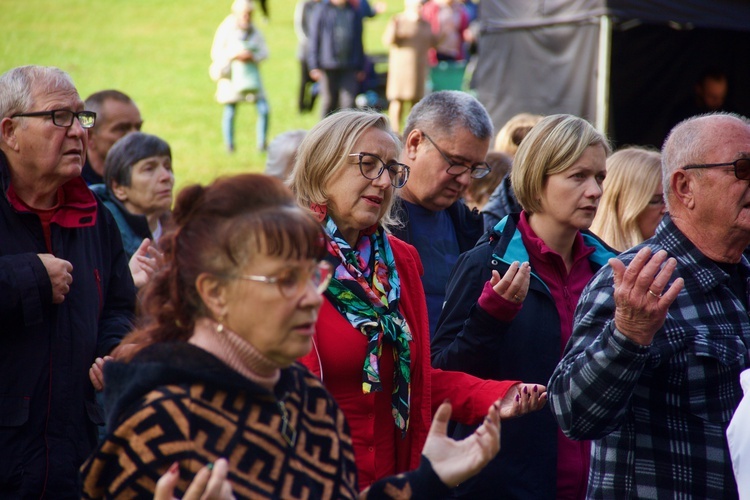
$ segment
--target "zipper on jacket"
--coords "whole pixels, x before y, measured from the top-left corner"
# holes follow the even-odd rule
[[[99,302],[98,305],[98,313],[100,316],[103,306],[103,293],[101,280],[101,276],[98,269],[96,267],[94,270],[94,276],[96,284]]]

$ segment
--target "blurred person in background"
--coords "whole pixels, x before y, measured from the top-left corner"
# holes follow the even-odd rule
[[[143,123],[139,109],[129,96],[117,90],[103,90],[90,95],[85,101],[85,109],[96,113],[97,117],[94,125],[89,131],[89,146],[86,161],[83,168],[82,175],[87,184],[91,185],[103,183],[104,169],[104,163],[109,149],[121,138],[129,133],[140,131]]]
[[[629,147],[617,151],[607,159],[607,175],[604,185],[604,192],[595,218],[590,230],[601,238],[609,245],[621,253],[653,236],[658,225],[666,211],[662,182],[661,155],[658,151],[637,147]]]
[[[310,71],[307,60],[308,58],[310,26],[313,11],[321,0],[298,0],[295,7],[294,16],[294,28],[298,40],[297,57],[300,63],[300,84],[298,96],[298,109],[300,113],[304,113],[311,112],[318,93],[318,89],[315,82],[310,75]]]
[[[277,135],[269,144],[268,148],[264,173],[278,178],[285,181],[289,176],[294,165],[296,154],[300,144],[308,131],[302,130],[292,130]]]
[[[429,23],[421,17],[422,0],[404,0],[404,12],[395,15],[389,20],[382,38],[383,44],[389,48],[388,65],[389,69],[386,87],[386,96],[389,102],[388,111],[391,124],[396,133],[400,132],[405,104],[413,105],[424,96],[427,77],[429,69],[428,56],[429,49],[434,47],[439,39],[433,34]]]
[[[484,206],[482,213],[485,231],[489,230],[508,214],[521,212],[522,208],[515,197],[511,183],[510,173],[506,173]],[[494,145],[494,151],[502,152],[509,155],[512,159],[515,155],[521,142],[535,124],[541,120],[544,116],[526,113],[520,113],[510,118],[497,134]]]
[[[496,151],[491,151],[487,154],[486,161],[491,169],[489,174],[479,179],[474,179],[466,190],[463,200],[467,207],[473,210],[482,211],[489,198],[503,178],[510,170],[512,166],[512,158],[507,154]]]
[[[252,0],[234,0],[231,7],[231,14],[224,19],[216,31],[211,50],[212,63],[209,70],[210,75],[217,84],[216,98],[219,103],[224,105],[222,120],[222,132],[226,149],[232,154],[235,150],[235,117],[237,104],[241,102],[255,102],[257,114],[256,131],[256,145],[259,151],[265,151],[267,146],[267,135],[269,123],[269,109],[258,64],[268,57],[268,49],[263,35],[252,22],[252,17],[256,3]]]

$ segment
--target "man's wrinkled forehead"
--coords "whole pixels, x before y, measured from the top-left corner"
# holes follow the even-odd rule
[[[51,103],[65,103],[66,105],[76,109],[83,109],[84,104],[76,88],[70,85],[56,84],[52,82],[35,82],[31,94],[31,106],[36,109]]]

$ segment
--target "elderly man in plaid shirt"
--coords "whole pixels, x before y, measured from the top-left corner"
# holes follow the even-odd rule
[[[668,210],[654,237],[614,259],[595,276],[583,292],[577,308],[573,335],[548,387],[550,404],[564,433],[572,439],[594,439],[587,498],[684,498],[723,499],[738,498],[724,431],[743,395],[738,376],[750,363],[750,322],[748,316],[750,221],[750,121],[732,114],[712,114],[688,119],[675,127],[663,147],[663,182]]]

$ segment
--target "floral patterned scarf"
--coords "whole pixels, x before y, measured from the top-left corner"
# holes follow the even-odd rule
[[[329,237],[328,251],[337,266],[332,280],[325,294],[336,309],[345,315],[346,319],[368,339],[367,352],[364,362],[362,380],[363,394],[382,390],[379,359],[382,353],[383,340],[393,345],[394,367],[394,382],[392,396],[392,412],[396,425],[404,436],[408,428],[410,396],[410,368],[411,358],[409,344],[412,338],[408,325],[398,309],[400,294],[400,282],[391,248],[383,229],[376,226],[362,233],[355,249],[351,248],[329,215],[322,222]]]

